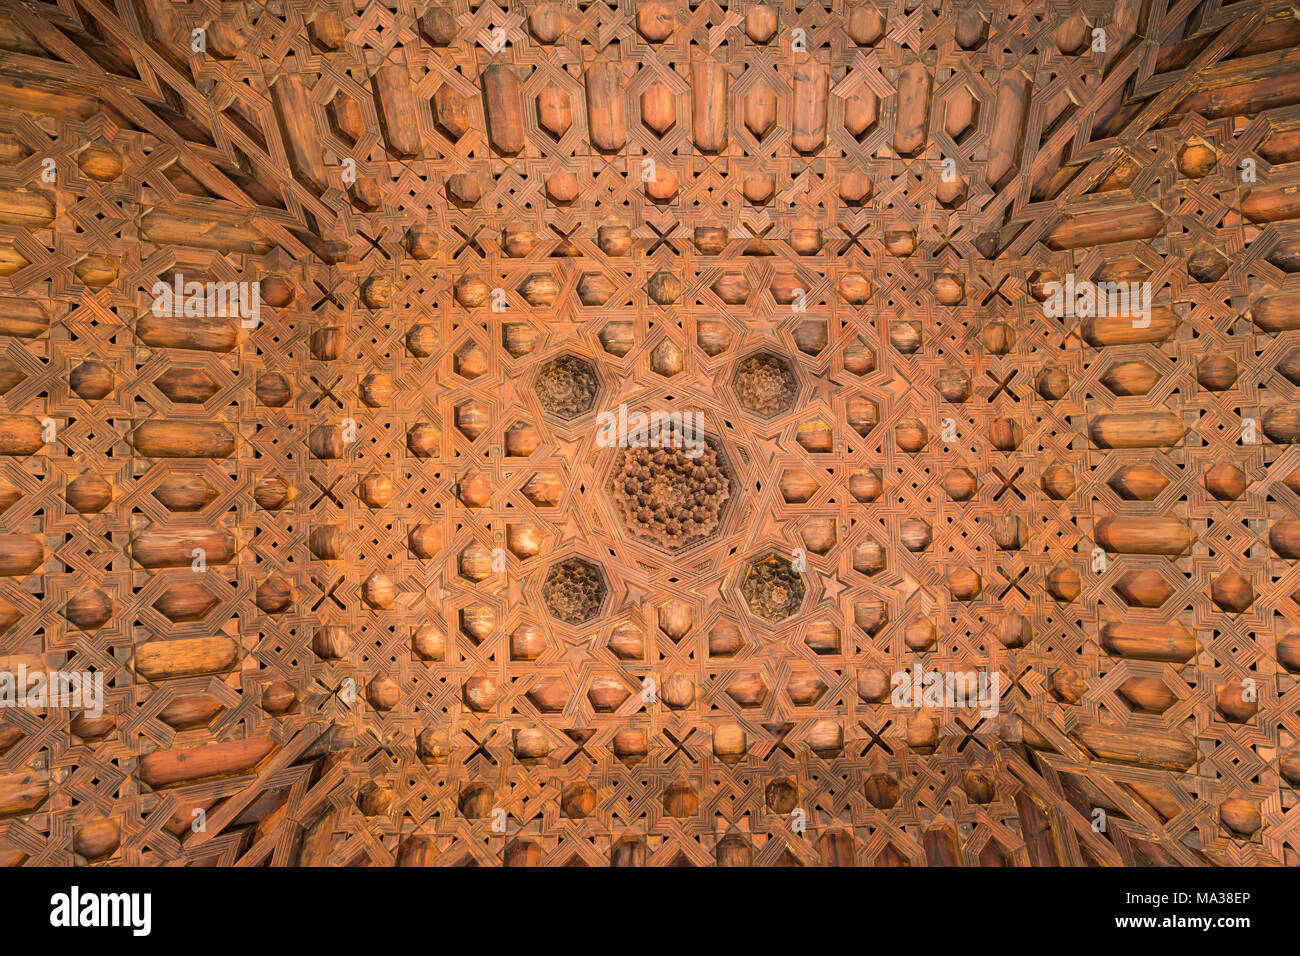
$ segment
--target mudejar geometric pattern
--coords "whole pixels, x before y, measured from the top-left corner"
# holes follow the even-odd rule
[[[1038,0],[451,0],[9,0],[0,11],[0,665],[0,857],[4,865],[1178,866],[1300,864],[1300,18],[1283,0]]]

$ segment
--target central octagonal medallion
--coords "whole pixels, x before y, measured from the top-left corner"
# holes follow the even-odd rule
[[[663,447],[632,446],[616,448],[607,488],[622,525],[635,539],[662,550],[676,552],[711,538],[719,532],[735,494],[735,479],[726,457],[715,440],[701,437],[694,445],[667,444]]]

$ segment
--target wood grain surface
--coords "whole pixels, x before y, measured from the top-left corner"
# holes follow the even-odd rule
[[[0,707],[0,862],[24,865],[964,865],[1298,865],[1300,691],[1300,19],[1284,0],[972,2],[953,0],[453,0],[25,0],[0,7],[0,662],[103,675],[103,709]],[[899,703],[892,685],[930,674],[993,677],[993,701]],[[1049,307],[1066,281],[1147,290],[1150,305],[1083,315]],[[696,452],[606,442],[638,418],[699,428]],[[160,309],[156,288],[237,289],[257,310]]]

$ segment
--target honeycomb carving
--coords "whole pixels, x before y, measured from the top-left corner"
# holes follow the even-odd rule
[[[769,352],[762,352],[748,357],[740,362],[732,379],[732,386],[738,400],[746,410],[764,417],[771,417],[790,410],[794,405],[798,391],[798,381],[788,360]]]
[[[566,354],[545,363],[540,367],[534,386],[538,399],[543,409],[549,413],[566,420],[574,419],[590,411],[594,404],[599,387],[599,383],[594,364],[576,356]]]
[[[678,551],[706,540],[715,535],[721,527],[734,494],[734,479],[726,457],[714,441],[705,439],[694,457],[691,448],[678,444],[661,447],[627,447],[618,449],[609,482],[609,490],[622,525],[634,538],[667,551]]]
[[[750,565],[741,587],[741,592],[750,611],[759,618],[774,623],[787,619],[797,613],[804,599],[806,588],[801,575],[793,569],[789,561],[774,554],[770,554]]]
[[[562,622],[575,626],[583,625],[600,615],[608,590],[604,575],[599,566],[582,558],[572,557],[552,565],[547,572],[541,588],[543,599],[551,615]]]

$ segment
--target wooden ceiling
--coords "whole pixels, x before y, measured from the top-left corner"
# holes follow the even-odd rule
[[[844,2],[555,2],[10,0],[0,21],[0,666],[102,673],[104,711],[0,709],[0,863],[363,865],[1296,865],[1300,768],[1300,394],[1300,22],[1288,2]],[[895,672],[998,674],[999,707],[895,707],[889,685]],[[700,415],[700,454],[606,446],[599,425],[620,410]],[[154,286],[177,277],[257,288],[259,318],[158,315]],[[1058,316],[1043,307],[1057,281],[1135,283],[1152,293],[1150,315]]]

